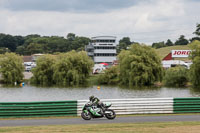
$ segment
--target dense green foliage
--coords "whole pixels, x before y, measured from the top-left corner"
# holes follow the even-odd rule
[[[174,45],[172,41],[171,41],[169,38],[165,44],[167,46],[173,46]]]
[[[79,51],[84,50],[86,44],[87,45],[88,45],[90,41],[90,39],[86,37],[79,37],[72,33],[69,33],[66,38],[57,36],[41,36],[36,34],[32,35],[28,35],[24,37],[22,36],[15,36],[4,34],[0,34],[0,53],[10,52],[9,51],[15,52],[21,55],[29,55],[37,53],[45,53],[43,54],[58,52],[67,52],[73,50]]]
[[[32,83],[43,85],[52,85],[54,84],[62,86],[70,86],[84,84],[86,80],[91,72],[93,64],[93,61],[88,57],[86,52],[82,51],[78,52],[72,51],[71,52],[58,54],[59,55],[46,55],[42,56],[37,59],[37,67],[32,70],[33,74]]]
[[[24,43],[24,38],[21,36],[15,36],[4,34],[0,34],[0,47],[3,48],[8,48],[10,51],[15,52],[16,48]]]
[[[181,35],[177,41],[176,39],[175,45],[187,45],[189,43],[187,39],[186,40],[184,35]]]
[[[198,87],[200,87],[200,41],[194,41],[190,44],[189,45],[192,50],[191,57],[189,58],[191,58],[193,63],[190,67],[190,76],[191,84],[192,82],[193,86]]]
[[[164,85],[169,86],[182,86],[186,85],[189,80],[188,77],[188,69],[180,66],[176,67],[173,67],[166,70],[165,75],[163,79]]]
[[[200,24],[197,24],[196,27],[196,29],[194,33],[195,35],[200,36]]]
[[[2,76],[3,80],[4,83],[7,84],[14,84],[14,82],[16,82],[20,83],[23,78],[23,74],[24,68],[23,64],[22,57],[19,57],[21,56],[14,54],[16,53],[6,53],[2,55],[0,55],[0,72]]]
[[[119,80],[118,81],[119,70],[118,66],[112,66],[112,67],[105,70],[104,73],[99,75],[98,78],[98,83],[101,84],[118,84]]]
[[[53,78],[54,82],[58,85],[62,85],[66,86],[73,85],[77,85],[84,84],[89,76],[89,75],[91,72],[93,65],[93,61],[88,57],[86,52],[81,51],[79,52],[72,51],[70,52],[58,55],[57,60],[54,66],[54,71]]]
[[[158,43],[154,43],[153,42],[152,47],[158,49],[159,48],[166,47],[165,43],[163,42],[156,42]]]
[[[132,44],[134,45],[131,45],[130,49],[121,51],[118,57],[119,57],[119,68],[120,72],[119,79],[121,83],[127,85],[127,84],[132,85],[138,86],[139,85],[150,85],[154,83],[156,81],[158,81],[162,79],[162,73],[163,71],[160,58],[157,55],[154,49],[145,45],[136,44]]]
[[[36,67],[32,69],[33,76],[31,80],[32,83],[43,85],[52,85],[54,83],[53,78],[53,66],[55,62],[56,61],[55,56],[51,55],[43,55],[38,58],[36,62],[37,66]]]
[[[119,39],[119,43],[117,49],[117,53],[118,53],[122,50],[124,49],[125,50],[133,43],[131,42],[129,37],[123,37],[120,41]]]

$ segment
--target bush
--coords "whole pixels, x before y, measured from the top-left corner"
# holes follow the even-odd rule
[[[169,86],[183,86],[187,84],[188,80],[188,69],[187,69],[183,67],[179,66],[177,67],[173,67],[166,70],[165,75],[163,80],[164,84],[164,85]]]
[[[119,82],[118,78],[119,72],[118,66],[114,66],[110,68],[109,68],[104,71],[105,73],[98,76],[98,83],[101,84],[118,84],[118,80]]]
[[[7,84],[14,84],[14,82],[18,82],[19,84],[23,79],[23,75],[24,77],[23,73],[24,69],[22,57],[14,53],[7,53],[5,54],[0,56],[0,73],[1,73],[3,78],[3,82]]]

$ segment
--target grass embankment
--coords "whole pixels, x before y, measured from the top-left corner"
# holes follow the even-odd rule
[[[150,123],[130,123],[108,124],[101,124],[73,125],[59,125],[39,126],[33,126],[13,127],[4,127],[0,128],[0,132],[19,133],[36,133],[34,132],[41,133],[46,133],[44,132],[53,133],[63,133],[67,132],[80,133],[103,133],[101,132],[108,133],[113,133],[111,132],[118,133],[124,133],[128,132],[135,133],[199,133],[200,126],[200,122],[156,122]]]
[[[170,46],[157,49],[156,50],[156,51],[158,54],[161,60],[167,55],[172,51],[170,50],[189,50],[191,49],[187,46],[189,45],[179,45],[175,46]],[[181,58],[181,60],[188,60],[188,58]]]

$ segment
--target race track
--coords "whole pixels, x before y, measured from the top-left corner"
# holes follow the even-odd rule
[[[0,120],[0,127],[15,126],[30,126],[49,125],[56,125],[75,124],[97,124],[116,123],[132,123],[151,122],[161,122],[180,121],[200,121],[200,115],[198,114],[194,115],[176,115],[150,116],[131,116],[123,117],[125,116],[116,117],[116,119],[112,120],[108,120],[105,118],[97,119],[93,119],[89,121],[86,121],[79,117],[75,118],[63,118],[51,119],[53,118],[45,119],[26,119],[20,120],[22,119],[16,120],[18,119],[12,120]]]

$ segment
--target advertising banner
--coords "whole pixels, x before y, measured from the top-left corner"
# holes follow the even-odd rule
[[[191,51],[192,50],[171,50],[172,56],[172,58],[177,57],[182,58],[189,57],[189,55]]]

